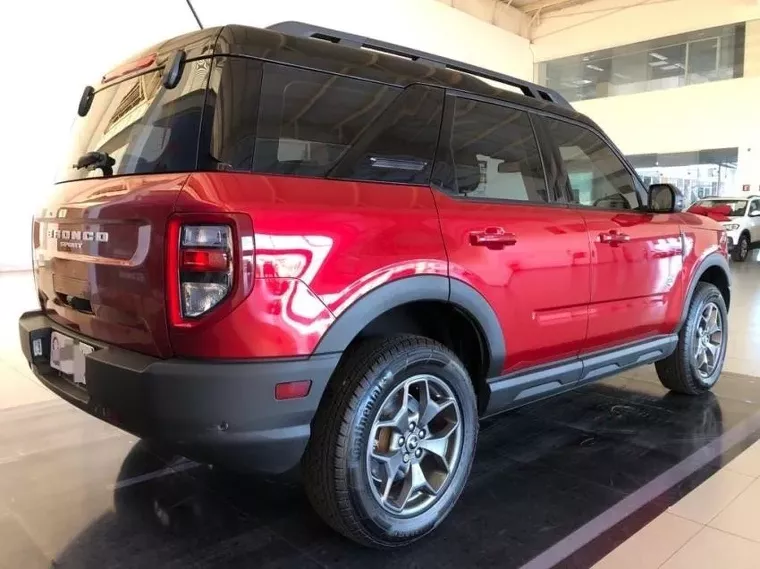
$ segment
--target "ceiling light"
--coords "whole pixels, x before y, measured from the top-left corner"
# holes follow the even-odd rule
[[[656,52],[650,52],[650,56],[662,61],[667,61],[668,57],[662,55]]]
[[[601,72],[605,70],[604,69],[595,65],[589,64],[585,66],[586,67],[595,71]]]

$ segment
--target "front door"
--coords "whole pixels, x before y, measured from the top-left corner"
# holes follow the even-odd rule
[[[482,294],[497,314],[504,333],[507,355],[504,373],[577,356],[585,340],[588,302],[590,298],[589,243],[581,212],[556,204],[547,188],[541,159],[529,115],[524,111],[484,101],[448,96],[444,124],[433,181],[435,201],[439,210],[442,232],[448,256],[451,277],[468,283]]]
[[[565,175],[565,196],[572,210],[581,214],[586,223],[591,254],[591,296],[587,339],[582,353],[594,352],[658,335],[671,333],[677,324],[669,320],[679,311],[669,310],[673,303],[680,303],[684,292],[681,277],[683,262],[683,247],[678,214],[650,214],[643,206],[646,198],[642,185],[608,143],[592,130],[577,124],[554,119],[542,118],[544,132],[555,145],[555,154]]]

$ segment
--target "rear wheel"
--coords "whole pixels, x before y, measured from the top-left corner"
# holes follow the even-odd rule
[[[724,363],[728,338],[726,305],[721,293],[715,286],[701,281],[693,294],[686,321],[680,331],[677,347],[673,354],[655,364],[657,373],[663,385],[674,392],[695,395],[708,391],[718,380]]]
[[[370,340],[349,354],[333,379],[315,419],[311,439],[304,460],[306,490],[314,508],[327,523],[344,535],[364,545],[381,548],[403,546],[429,533],[447,516],[460,496],[470,471],[477,437],[478,420],[473,387],[467,372],[454,354],[437,342],[417,336],[400,335],[384,339]]]
[[[740,236],[739,240],[736,245],[732,251],[732,260],[739,262],[744,262],[747,258],[749,253],[750,245],[750,241],[749,236],[745,233]]]

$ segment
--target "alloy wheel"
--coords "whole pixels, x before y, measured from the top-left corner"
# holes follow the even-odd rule
[[[722,357],[724,332],[723,331],[723,318],[718,307],[715,303],[711,302],[705,305],[700,315],[695,334],[694,362],[697,372],[703,380],[711,377],[715,371]]]
[[[462,416],[460,405],[450,387],[441,379],[432,375],[422,374],[408,378],[386,397],[372,426],[366,458],[368,474],[374,497],[383,508],[394,514],[410,517],[418,515],[431,507],[443,493],[451,476],[456,470],[461,452],[463,435]]]

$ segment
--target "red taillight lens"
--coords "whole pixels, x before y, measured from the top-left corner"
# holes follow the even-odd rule
[[[180,305],[182,316],[186,318],[196,318],[208,312],[223,300],[232,290],[234,275],[232,259],[233,251],[232,227],[225,225],[185,225],[181,227],[179,249]]]
[[[181,271],[201,272],[218,271],[225,271],[229,268],[230,260],[227,251],[215,250],[189,249],[183,249],[181,252],[182,257],[180,267]]]

